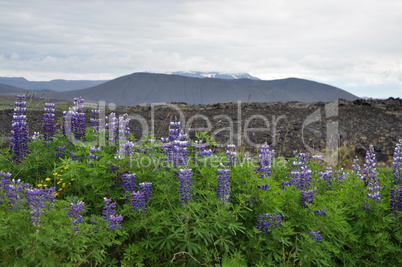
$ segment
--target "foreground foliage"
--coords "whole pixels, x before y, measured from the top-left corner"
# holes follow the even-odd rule
[[[184,135],[180,135],[179,125],[172,123],[170,139],[157,142],[151,139],[131,147],[130,134],[120,143],[108,142],[102,147],[91,146],[103,132],[87,128],[84,142],[72,142],[63,132],[44,138],[41,134],[28,143],[28,152],[16,162],[7,148],[1,152],[0,163],[0,265],[5,266],[194,266],[281,266],[308,265],[331,266],[339,265],[376,266],[397,266],[402,264],[402,232],[401,227],[402,189],[399,185],[402,173],[400,143],[397,147],[393,170],[375,168],[375,151],[370,149],[362,167],[356,162],[353,170],[333,170],[325,162],[306,153],[296,153],[292,159],[276,158],[268,146],[262,146],[260,158],[256,159],[236,154],[234,146],[229,146],[226,153],[214,155],[199,142],[187,142]]]

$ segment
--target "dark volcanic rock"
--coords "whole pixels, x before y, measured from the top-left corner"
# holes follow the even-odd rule
[[[119,108],[113,111],[118,114],[128,113],[132,118],[130,125],[133,133],[138,140],[150,134],[158,138],[167,137],[169,122],[176,119],[181,120],[193,141],[196,131],[206,131],[213,137],[217,144],[222,147],[232,142],[244,150],[253,153],[258,153],[258,147],[266,142],[272,146],[278,156],[291,156],[293,150],[326,152],[328,138],[327,132],[335,130],[339,148],[350,152],[346,155],[340,155],[350,157],[357,155],[363,157],[370,144],[374,146],[379,161],[388,161],[392,156],[396,144],[402,137],[402,100],[391,98],[387,100],[375,100],[351,101],[341,100],[337,102],[325,103],[280,102],[276,103],[232,103],[205,105],[187,105],[183,103],[168,104],[156,106],[140,106]],[[27,121],[31,135],[35,131],[41,132],[42,111],[28,111]],[[7,138],[10,134],[12,114],[12,110],[3,110],[0,115],[1,135]],[[58,112],[56,116],[60,117],[62,112]],[[87,117],[94,117],[89,112]],[[111,112],[107,109],[106,116]]]

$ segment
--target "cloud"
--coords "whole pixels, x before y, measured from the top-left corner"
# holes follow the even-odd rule
[[[371,85],[393,88],[400,85],[402,37],[400,26],[402,22],[402,2],[397,0],[324,1],[320,0],[276,1],[250,0],[193,1],[175,0],[170,1],[120,0],[116,1],[40,0],[36,1],[20,0],[16,1],[2,1],[0,11],[0,75],[18,75],[40,79],[56,74],[53,78],[96,77],[115,77],[138,71],[149,71],[160,72],[182,70],[249,72],[265,79],[290,76],[313,79],[342,86],[355,85],[352,90],[363,90]]]

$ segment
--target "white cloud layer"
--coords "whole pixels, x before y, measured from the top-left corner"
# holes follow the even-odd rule
[[[109,79],[139,71],[162,72],[185,70],[233,72],[247,72],[263,79],[294,77],[310,79],[331,84],[360,96],[383,97],[402,97],[402,5],[402,0],[357,0],[353,1],[305,0],[296,1],[284,0],[255,0],[245,1],[235,0],[205,1],[119,0],[115,1],[75,0],[66,1],[56,0],[18,0],[14,1],[0,0],[0,76],[23,76],[31,80],[70,79]]]

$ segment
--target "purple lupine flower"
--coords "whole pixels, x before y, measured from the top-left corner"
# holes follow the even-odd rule
[[[123,192],[126,194],[126,192],[131,192],[135,191],[136,185],[136,174],[134,173],[126,173],[122,175]]]
[[[206,149],[205,144],[201,141],[203,140],[198,140],[194,142],[193,146],[195,151],[194,154],[195,155],[194,160],[196,165],[198,163],[197,158],[198,157],[204,158],[205,157],[214,155],[211,149]]]
[[[172,152],[174,152],[169,155],[173,156],[170,159],[173,164],[174,169],[175,168],[182,167],[186,167],[188,164],[188,152],[187,150],[188,142],[189,141],[185,140],[188,136],[186,135],[179,134],[178,139],[173,141],[173,147]]]
[[[331,188],[333,184],[334,177],[333,176],[333,171],[332,167],[327,167],[325,171],[323,172],[321,172],[321,179],[325,181],[329,188]]]
[[[318,215],[328,215],[326,213],[326,209],[319,209],[313,212],[315,213],[313,214]]]
[[[24,197],[23,196],[23,191],[24,185],[20,183],[20,180],[14,181],[16,180],[12,179],[10,184],[8,187],[8,191],[7,196],[9,200],[9,209],[16,209],[22,205],[23,201],[22,201]]]
[[[114,146],[115,144],[115,142],[118,136],[118,131],[119,125],[118,118],[117,118],[115,113],[112,112],[109,116],[104,119],[106,119],[108,123],[106,123],[105,128],[107,131],[107,138],[110,146]]]
[[[226,148],[227,149],[225,154],[228,160],[227,166],[231,166],[235,165],[237,160],[236,156],[236,152],[234,151],[236,148],[237,147],[233,144],[228,144]]]
[[[56,156],[56,160],[60,160],[58,159],[62,157],[65,155],[64,152],[65,148],[66,150],[66,146],[62,146],[60,147],[56,147],[55,150],[57,151]]]
[[[400,215],[398,214],[402,212],[402,186],[400,186],[396,189],[394,188],[390,189],[390,212],[396,215]]]
[[[110,231],[121,228],[121,226],[120,222],[123,221],[123,216],[121,215],[110,215],[108,219],[109,221],[109,230],[112,230]]]
[[[171,162],[171,158],[172,158],[171,154],[173,153],[172,148],[172,142],[170,142],[168,138],[163,138],[162,136],[160,144],[161,149],[161,153],[168,156],[168,162]]]
[[[13,114],[11,135],[10,144],[10,154],[12,154],[12,159],[14,160],[21,161],[25,156],[28,152],[28,143],[29,139],[28,134],[26,120],[26,108],[25,95],[17,95],[17,101],[15,102],[15,106]]]
[[[136,153],[140,153],[148,155],[152,157],[154,157],[154,155],[152,155],[152,153],[154,150],[152,146],[156,141],[155,139],[147,139],[146,143],[147,145],[146,147],[142,148],[138,148],[136,151]]]
[[[188,144],[188,135],[181,131],[181,123],[177,121],[172,121],[169,125],[169,134],[168,138],[162,138],[161,141],[162,141],[161,145],[162,149],[161,152],[169,157],[168,158],[167,161],[172,164],[172,168],[185,167],[188,165],[188,152],[187,148]]]
[[[90,162],[96,161],[100,159],[100,158],[102,158],[94,153],[98,153],[102,151],[103,150],[99,147],[91,147],[89,150],[90,152],[88,156],[88,157],[90,160]]]
[[[114,230],[121,227],[120,223],[123,219],[122,215],[117,215],[116,217],[116,210],[115,212],[116,204],[117,203],[112,203],[112,199],[111,199],[104,197],[104,202],[102,216],[105,221],[109,222],[109,230]]]
[[[365,185],[367,186],[368,194],[368,198],[370,198],[376,200],[380,203],[380,188],[379,184],[378,173],[376,170],[376,156],[374,152],[374,149],[372,145],[370,145],[369,149],[366,154],[364,167],[363,168],[363,181],[365,181]]]
[[[129,140],[128,135],[130,134],[130,130],[129,125],[130,119],[127,113],[126,113],[122,115],[124,116],[120,116],[118,120],[118,130],[119,138],[120,142],[128,141]]]
[[[292,170],[291,173],[292,177],[290,180],[291,184],[298,188],[299,189],[303,190],[310,186],[310,183],[312,179],[311,174],[312,176],[312,172],[309,168],[308,165],[310,161],[310,154],[308,153],[299,153],[299,157],[297,157],[298,162],[297,160],[293,161],[293,167],[296,167],[296,170]]]
[[[266,185],[257,185],[257,188],[263,190],[268,190],[270,188],[268,184],[264,184]]]
[[[43,130],[44,142],[46,142],[51,141],[55,131],[55,104],[53,103],[45,103],[44,107],[43,122],[43,126],[42,124]]]
[[[74,153],[76,152],[72,151],[70,153],[70,158],[71,156],[72,160],[76,161],[80,161],[80,157],[82,156]]]
[[[192,188],[192,169],[188,168],[184,169],[180,169],[179,180],[180,188],[180,192],[181,202],[183,205],[189,202],[192,198],[191,190]]]
[[[84,138],[86,129],[85,122],[84,103],[84,99],[80,97],[78,98],[74,98],[73,105],[75,108],[76,113],[75,114],[75,121],[76,125],[74,125],[73,132],[76,138],[80,140]]]
[[[45,207],[46,208],[50,208],[52,204],[53,204],[55,200],[54,195],[55,189],[54,187],[50,189],[36,188],[27,188],[26,190],[26,194],[27,204],[30,210],[31,219],[31,223],[35,226],[39,228],[40,226],[41,216],[44,212]],[[50,194],[54,194],[51,197]]]
[[[359,179],[363,180],[363,177],[361,167],[359,164],[359,159],[356,157],[353,162],[355,163],[351,166],[351,168],[357,176]]]
[[[10,180],[11,174],[9,173],[5,173],[7,172],[0,171],[0,204],[3,204],[4,199],[7,194],[9,185],[11,184],[11,178]]]
[[[282,185],[282,190],[286,190],[286,187],[291,186],[294,184],[291,182],[282,182],[281,187]]]
[[[393,156],[392,172],[394,177],[394,184],[398,184],[402,183],[402,139],[400,139],[398,143],[396,145]]]
[[[317,231],[312,230],[310,233],[311,236],[313,240],[314,240],[319,243],[322,243],[323,238],[319,231],[315,232]]]
[[[5,196],[8,199],[9,209],[18,209],[23,203],[23,197],[24,199],[23,190],[24,188],[28,187],[28,184],[24,184],[19,181],[21,180],[9,179],[11,175],[12,174],[1,172],[0,171],[0,176],[1,178],[0,183],[0,204],[2,204]],[[1,194],[3,192],[5,194]]]
[[[293,185],[299,189],[303,190],[310,186],[310,183],[312,179],[311,177],[312,173],[308,166],[303,164],[303,165],[300,166],[300,170],[293,170],[291,171],[291,175],[293,176],[290,180],[290,181],[292,184]]]
[[[217,184],[217,198],[228,203],[230,202],[230,169],[218,169]]]
[[[257,173],[259,173],[261,178],[268,177],[272,176],[271,175],[271,166],[274,160],[275,151],[271,150],[270,146],[265,143],[265,144],[261,146],[260,153],[258,159],[258,165],[256,168]]]
[[[48,209],[52,208],[53,207],[56,200],[55,191],[56,193],[56,188],[52,186],[53,187],[48,187],[42,188],[42,193],[43,191],[44,198],[46,201],[46,205]]]
[[[78,140],[81,140],[85,138],[85,133],[86,129],[85,122],[84,103],[84,99],[80,98],[74,98],[73,107],[70,107],[67,112],[63,112],[63,132],[67,137],[71,138],[73,137]]]
[[[146,205],[146,200],[144,192],[139,191],[137,192],[132,192],[132,208],[135,210],[141,210],[144,212],[148,211],[147,210]]]
[[[95,130],[95,132],[99,132],[101,130],[101,126],[100,125],[102,121],[102,119],[100,118],[92,118],[92,116],[89,120],[89,123],[94,124],[96,125],[93,125],[89,126],[90,128]],[[95,115],[95,114],[99,115],[100,114],[100,110],[98,109],[92,109],[91,111],[90,109],[90,113]]]
[[[9,179],[11,177],[11,173],[0,171],[0,177],[7,179]]]
[[[169,133],[168,140],[172,142],[175,140],[177,140],[179,135],[181,132],[181,122],[177,121],[171,121],[169,125]]]
[[[31,141],[34,141],[38,139],[40,137],[40,133],[38,132],[33,132],[32,136],[28,139]]]
[[[117,123],[118,138],[119,148],[116,154],[117,154],[115,158],[117,160],[123,159],[125,156],[130,155],[134,153],[135,143],[129,140],[130,129],[129,126],[130,119],[128,115],[129,114],[123,114],[125,115],[119,117],[117,121],[114,122]],[[109,132],[110,134],[110,130],[109,128]],[[110,139],[109,142],[111,142]]]
[[[335,181],[338,183],[340,183],[347,179],[347,177],[349,174],[345,172],[343,168],[342,168],[337,171],[336,172]]]
[[[85,205],[83,201],[78,201],[75,203],[70,203],[70,209],[67,214],[67,215],[71,217],[70,222],[72,230],[73,228],[78,236],[79,232],[79,225],[83,223],[84,222],[84,218],[80,213],[84,211],[84,209]]]
[[[114,215],[116,214],[115,210],[116,206],[116,203],[112,202],[112,199],[105,197],[104,198],[104,202],[102,214],[104,219],[107,220],[108,216],[110,215]]]
[[[128,155],[130,155],[134,153],[135,143],[131,141],[127,141],[121,140],[118,151],[116,153],[115,160],[119,160],[123,159]]]
[[[314,204],[314,191],[312,190],[309,190],[305,191],[300,191],[301,199],[300,201],[302,206],[307,208],[309,206],[306,204],[310,204],[310,205]]]
[[[282,216],[276,214],[270,215],[267,213],[265,214],[259,214],[258,216],[257,223],[255,227],[256,229],[260,231],[260,233],[256,233],[256,235],[267,233],[273,228],[275,228],[282,225]]]
[[[141,182],[143,183],[139,183],[139,188],[141,193],[142,192],[144,195],[145,201],[148,201],[150,198],[152,194],[152,183],[150,182]]]
[[[313,155],[312,158],[314,160],[322,160],[322,155]]]
[[[296,159],[299,161],[293,161],[293,165],[294,167],[307,166],[310,161],[310,153],[302,153],[302,151]],[[297,154],[297,151],[293,151],[296,152]],[[295,153],[294,155],[296,155]]]

